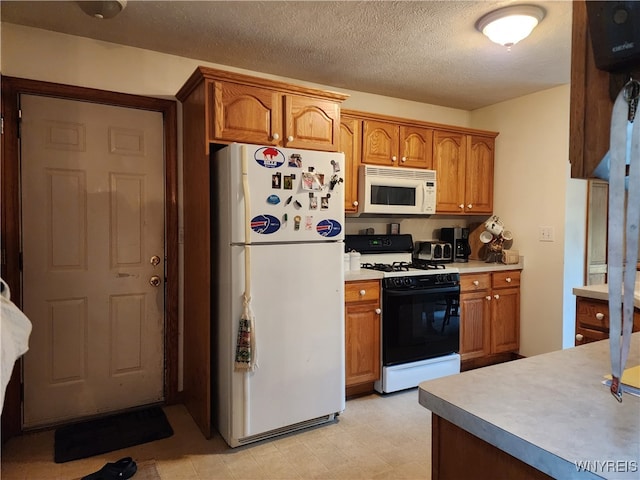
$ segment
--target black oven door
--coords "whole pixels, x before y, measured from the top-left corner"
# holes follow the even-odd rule
[[[437,287],[429,289],[383,289],[382,347],[383,365],[388,366],[412,362],[454,353],[459,351],[459,300],[460,290],[459,286]]]

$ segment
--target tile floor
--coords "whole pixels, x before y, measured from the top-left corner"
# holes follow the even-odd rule
[[[166,407],[165,411],[175,433],[169,438],[81,460],[59,464],[53,462],[53,430],[29,434],[9,440],[2,449],[1,468],[1,480],[76,479],[98,470],[107,462],[113,462],[124,456],[131,456],[137,461],[155,460],[158,473],[163,480],[215,479],[350,479],[431,479],[431,417],[430,412],[419,405],[417,388],[383,396],[373,394],[348,401],[346,409],[336,423],[234,449],[229,448],[219,434],[207,441],[201,434],[183,405]]]

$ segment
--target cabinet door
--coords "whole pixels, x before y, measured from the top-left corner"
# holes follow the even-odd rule
[[[400,136],[400,160],[399,165],[405,167],[431,169],[433,165],[432,157],[433,153],[433,130],[418,127],[400,126],[399,134]]]
[[[341,117],[340,150],[345,154],[345,165],[342,166],[344,178],[345,200],[344,208],[346,213],[355,213],[358,209],[358,168],[360,155],[361,121],[356,119]]]
[[[490,340],[489,336],[490,328],[489,324],[491,299],[487,290],[468,293],[464,293],[460,295],[461,318],[460,329],[460,350],[461,360],[466,360],[474,358],[486,356],[490,353]]]
[[[436,199],[436,213],[464,213],[465,164],[466,150],[466,134],[435,130],[434,134],[433,161],[436,172],[437,188]]]
[[[226,142],[240,142],[267,145],[277,145],[279,141],[273,138],[276,132],[280,138],[282,121],[281,114],[281,95],[272,90],[238,84],[222,82],[214,82],[214,118],[210,119],[209,126],[214,129],[210,134],[213,141],[218,140]]]
[[[376,312],[380,305],[376,302],[364,302],[360,303],[347,304],[345,310],[345,332],[346,346],[345,350],[346,386],[375,381],[379,379],[380,373],[380,315]]]
[[[340,112],[338,103],[331,101],[325,101],[314,98],[294,95],[285,95],[285,129],[282,144],[287,147],[317,150],[338,151],[340,130]]]
[[[497,289],[492,291],[491,310],[491,353],[497,353],[519,350],[519,334],[520,292],[519,288],[506,288],[504,289]]]
[[[465,212],[471,214],[491,214],[493,210],[494,158],[494,150],[495,140],[491,138],[476,136],[468,136],[468,143],[469,145],[465,171],[466,175],[465,180]]]
[[[362,163],[379,165],[384,166],[393,166],[398,163],[399,139],[399,127],[395,124],[384,122],[365,120],[363,123],[363,142]]]

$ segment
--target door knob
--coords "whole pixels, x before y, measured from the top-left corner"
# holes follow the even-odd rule
[[[157,266],[160,262],[161,260],[159,256],[155,255],[153,255],[150,259],[150,264],[154,266]]]
[[[149,281],[150,285],[156,287],[160,286],[161,282],[161,280],[159,276],[155,275],[151,277]]]

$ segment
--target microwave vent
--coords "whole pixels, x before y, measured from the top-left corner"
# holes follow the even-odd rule
[[[436,181],[436,172],[433,170],[411,169],[392,167],[379,167],[365,166],[365,171],[367,176],[372,177],[397,178],[404,179],[416,179],[428,181]]]

